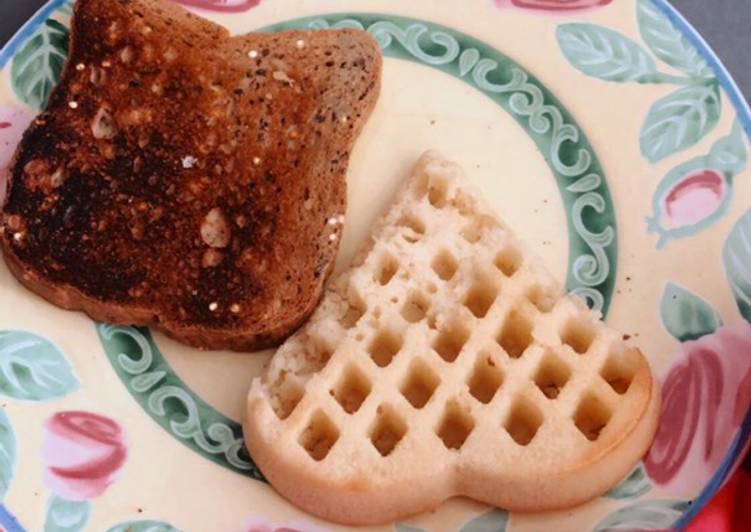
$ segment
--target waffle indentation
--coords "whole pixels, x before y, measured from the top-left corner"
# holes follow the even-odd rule
[[[397,261],[392,255],[385,253],[380,260],[376,278],[380,285],[385,285],[389,283],[396,273],[398,271],[399,265]]]
[[[549,399],[555,399],[571,377],[571,369],[558,356],[549,351],[544,357],[539,366],[535,375],[534,380],[541,392]]]
[[[499,252],[497,254],[494,261],[495,267],[507,277],[513,276],[519,269],[522,263],[522,256],[519,250],[514,245],[508,245]]]
[[[441,178],[438,176],[431,176],[431,178],[428,189],[428,202],[434,207],[439,209],[444,207],[446,205],[448,192],[448,183],[446,179]]]
[[[526,297],[537,309],[540,313],[548,313],[554,306],[556,299],[553,295],[548,293],[543,287],[535,284],[527,290]]]
[[[316,372],[324,368],[333,354],[334,350],[334,346],[331,344],[331,340],[322,336],[311,336],[308,353],[316,368]]]
[[[583,435],[590,441],[596,441],[609,421],[612,414],[611,410],[600,400],[594,394],[588,394],[581,401],[574,414],[574,423]]]
[[[470,332],[468,327],[463,323],[459,321],[454,321],[440,331],[437,337],[433,343],[433,348],[445,361],[450,363],[455,361],[469,337]]]
[[[411,362],[407,375],[400,388],[401,392],[414,408],[419,409],[423,407],[430,399],[440,383],[440,379],[432,369],[420,358],[416,358]]]
[[[497,341],[510,358],[519,358],[533,341],[531,333],[532,331],[532,323],[525,316],[513,310],[506,318],[500,332],[497,337]]]
[[[388,456],[405,435],[407,431],[407,425],[395,409],[387,405],[380,405],[377,409],[377,413],[376,418],[369,432],[369,438],[374,446],[383,457]]]
[[[482,214],[477,214],[472,217],[472,221],[461,230],[461,235],[469,244],[475,244],[480,241],[485,231],[492,231],[492,229],[498,225],[496,219],[490,216]]]
[[[627,357],[629,351],[620,356],[613,354],[610,355],[600,372],[602,377],[617,394],[625,394],[628,390],[633,380],[635,373],[635,367],[630,362]]]
[[[444,281],[449,281],[454,275],[458,267],[458,264],[454,256],[446,250],[443,250],[435,256],[430,266],[439,278]]]
[[[314,460],[319,461],[323,460],[328,454],[338,439],[340,434],[339,430],[329,418],[322,410],[317,410],[311,417],[307,426],[302,432],[298,440],[300,444]]]
[[[379,331],[371,342],[368,348],[369,353],[373,361],[380,367],[385,367],[389,365],[394,357],[401,348],[402,344],[402,337],[393,331],[385,329]]]
[[[594,339],[595,333],[591,324],[585,323],[579,320],[569,320],[560,332],[561,341],[572,348],[577,354],[583,354],[588,351]]]
[[[423,294],[421,292],[413,291],[409,295],[401,310],[402,317],[407,321],[411,323],[415,323],[423,320],[430,305],[430,300]]]
[[[304,390],[300,384],[288,378],[275,387],[274,394],[275,403],[274,410],[278,417],[283,420],[287,418],[294,410],[297,405],[301,400],[304,394]]]
[[[354,288],[350,286],[348,292],[347,302],[348,306],[346,311],[340,319],[340,323],[346,330],[354,327],[359,320],[365,313],[367,309],[367,305],[361,296]]]
[[[483,353],[478,358],[475,364],[473,371],[468,380],[468,385],[470,393],[480,402],[487,405],[493,398],[503,382],[503,374],[493,361],[489,354]]]
[[[371,389],[371,384],[368,378],[360,369],[353,365],[349,365],[342,374],[336,387],[330,391],[331,394],[348,414],[352,414],[356,412],[370,393]]]
[[[490,308],[496,300],[498,293],[498,286],[487,278],[481,277],[476,279],[464,298],[463,302],[464,306],[468,308],[473,315],[478,318],[484,318]]]
[[[522,446],[528,445],[533,439],[543,421],[543,417],[538,407],[526,398],[520,397],[515,400],[504,425],[504,427],[513,440],[518,444]]]
[[[447,404],[445,411],[436,431],[436,433],[443,442],[446,448],[456,450],[461,448],[475,427],[474,421],[470,415],[459,407],[456,403],[452,401]]]
[[[404,240],[410,243],[415,243],[421,239],[425,232],[426,228],[424,222],[412,214],[406,214],[398,221],[399,225],[405,227],[407,230],[402,233]]]

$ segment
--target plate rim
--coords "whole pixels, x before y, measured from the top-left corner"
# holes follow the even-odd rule
[[[720,85],[728,97],[747,136],[751,140],[751,107],[737,83],[719,56],[701,34],[669,0],[648,0],[670,19],[671,23],[684,35],[707,63],[717,77]],[[742,456],[751,449],[751,407],[749,407],[739,428],[739,432],[731,443],[721,463],[689,507],[671,527],[676,530],[683,530],[707,505],[723,486],[740,465]],[[0,49],[0,70],[5,69],[19,47],[27,40],[40,24],[62,6],[71,0],[48,0],[32,15],[31,15]]]

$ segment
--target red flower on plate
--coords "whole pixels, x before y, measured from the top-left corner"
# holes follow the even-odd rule
[[[229,13],[246,11],[260,4],[261,0],[172,0],[185,6],[197,8],[212,11]]]
[[[647,473],[654,482],[679,495],[690,495],[698,492],[715,471],[723,459],[730,443],[751,403],[751,324],[744,323],[739,325],[721,327],[713,333],[682,344],[676,363],[670,370],[662,385],[663,400],[661,421],[654,441],[644,463]]]
[[[124,433],[119,424],[110,418],[89,412],[77,411],[67,411],[54,414],[45,424],[45,435],[42,447],[42,459],[46,467],[44,479],[46,486],[57,495],[69,500],[87,500],[100,496],[115,480],[126,459],[127,451]]]
[[[610,4],[612,0],[492,0],[497,7],[515,7],[532,10],[556,12],[577,11],[604,6]]]
[[[0,205],[2,205],[5,194],[7,181],[9,174],[9,168],[16,148],[21,139],[23,133],[31,121],[33,116],[25,110],[17,107],[9,106],[0,106]]]
[[[280,525],[272,523],[263,517],[256,516],[248,519],[243,528],[244,532],[327,532],[326,530],[310,523],[302,522],[294,522]]]

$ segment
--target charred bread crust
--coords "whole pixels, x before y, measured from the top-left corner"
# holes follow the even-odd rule
[[[32,122],[16,152],[3,210],[0,240],[8,268],[28,288],[62,308],[84,311],[95,320],[156,327],[178,340],[201,348],[251,350],[273,345],[295,330],[316,306],[338,250],[346,198],[346,169],[351,148],[375,103],[380,87],[381,56],[376,43],[364,32],[353,30],[288,32],[230,37],[225,29],[169,3],[156,0],[78,0],[73,14],[69,57],[46,110]]]

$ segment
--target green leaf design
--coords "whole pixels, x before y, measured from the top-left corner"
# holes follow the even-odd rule
[[[72,15],[73,9],[73,4],[75,0],[66,0],[59,6],[58,11],[66,15]]]
[[[739,120],[736,117],[731,132],[728,136],[720,138],[712,147],[709,156],[710,164],[720,170],[736,174],[744,170],[747,163],[746,135]]]
[[[558,42],[562,52],[572,66],[586,75],[608,81],[619,82],[639,81],[646,82],[656,73],[655,61],[636,43],[618,32],[594,24],[570,23],[559,26],[556,33]]]
[[[121,523],[110,528],[107,532],[180,532],[178,529],[167,523],[162,521],[144,520],[139,520],[135,521],[130,521]]]
[[[87,501],[70,501],[54,495],[49,500],[44,527],[44,532],[78,532],[83,530],[90,517],[91,511],[91,503]]]
[[[37,110],[41,110],[46,106],[48,98],[61,73],[68,50],[68,29],[54,19],[47,19],[36,31],[13,58],[11,68],[11,84],[14,91],[20,100]]]
[[[680,30],[674,26],[666,15],[661,11],[649,0],[637,0],[637,17],[640,33],[644,41],[653,53],[662,61],[692,76],[704,78],[713,76],[713,73],[705,61]]]
[[[65,355],[53,344],[48,340],[29,332],[14,330],[0,331],[0,394],[17,399],[39,401],[63,396],[77,389],[79,384]]]
[[[508,513],[503,510],[494,508],[489,511],[478,516],[465,523],[461,528],[459,532],[505,532],[508,522]]]
[[[737,303],[740,312],[746,321],[751,322],[751,209],[749,209],[735,225],[725,243],[723,250],[723,261],[726,274]]]
[[[665,327],[671,335],[681,342],[697,339],[713,332],[722,325],[721,318],[713,308],[705,301],[679,285],[672,283],[668,283],[663,293],[660,305],[660,314]]]
[[[626,479],[612,489],[605,493],[604,497],[612,499],[624,499],[640,497],[652,489],[652,485],[644,469],[642,464],[639,464]]]
[[[709,85],[694,85],[681,88],[657,101],[651,108],[641,129],[640,146],[642,155],[653,163],[659,161],[672,154],[690,147],[700,141],[717,123],[721,113],[721,103],[718,85],[713,83]]]
[[[671,527],[690,505],[690,502],[669,500],[647,500],[638,502],[619,509],[607,516],[595,526],[594,532],[664,529]]]
[[[14,473],[15,467],[17,450],[15,433],[9,419],[5,413],[4,409],[0,409],[0,500],[1,502],[9,488]]]

